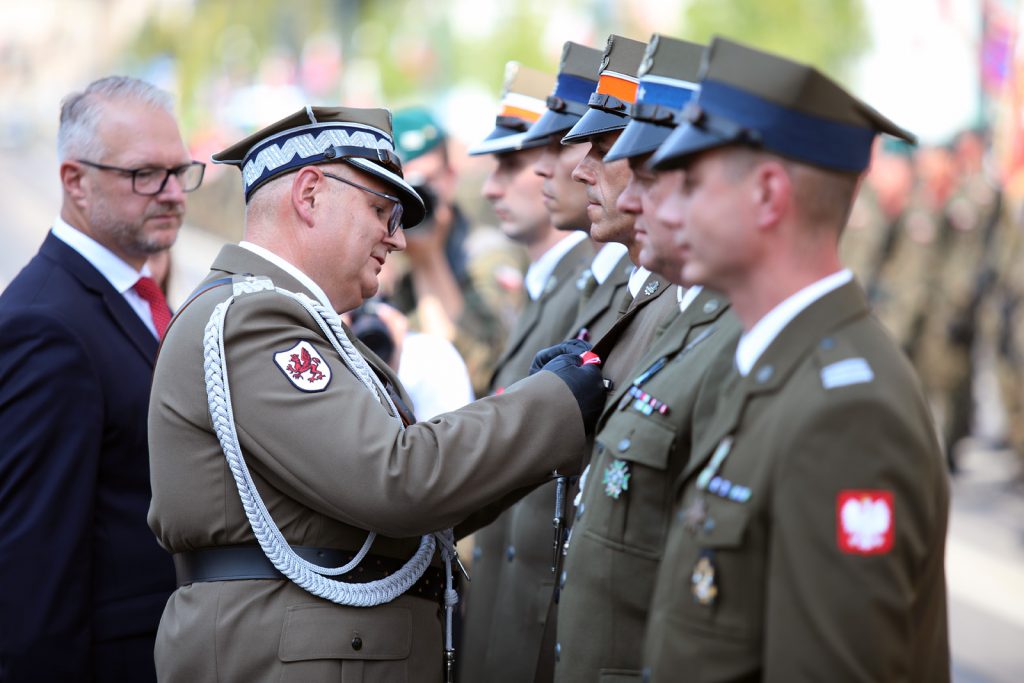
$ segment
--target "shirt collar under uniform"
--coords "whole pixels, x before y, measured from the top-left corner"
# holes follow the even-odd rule
[[[607,279],[617,264],[628,251],[626,246],[620,243],[610,242],[603,245],[594,258],[591,264],[591,273],[598,284],[603,284]]]
[[[742,335],[737,347],[735,357],[736,367],[741,375],[746,377],[763,353],[788,324],[810,305],[830,292],[853,280],[853,273],[848,269],[842,269],[807,286],[792,295],[777,305],[765,315],[748,331]]]
[[[586,233],[579,231],[573,231],[550,248],[540,257],[529,266],[525,277],[525,284],[530,300],[537,301],[543,294],[548,281],[561,259],[574,247],[588,237]]]
[[[278,255],[256,244],[244,240],[239,242],[239,246],[267,260],[293,277],[306,287],[328,311],[334,311],[333,307],[325,292],[307,275],[297,267]]]
[[[52,234],[73,249],[84,258],[122,295],[132,289],[141,276],[150,276],[148,265],[144,265],[141,271],[137,270],[107,248],[83,232],[73,227],[59,216],[53,221]]]
[[[638,266],[634,270],[629,279],[628,286],[629,291],[632,297],[635,299],[639,293],[641,288],[651,274],[652,272],[642,266]]]

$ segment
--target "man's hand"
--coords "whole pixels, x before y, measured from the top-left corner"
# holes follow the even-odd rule
[[[528,374],[532,375],[544,368],[550,361],[563,354],[574,354],[578,356],[591,349],[593,347],[588,342],[578,339],[572,339],[541,350],[536,354],[533,360]]]
[[[574,395],[580,408],[586,433],[591,435],[603,410],[605,401],[605,389],[602,375],[597,364],[583,364],[583,360],[577,352],[559,354],[543,366],[542,370],[552,372],[565,382]]]

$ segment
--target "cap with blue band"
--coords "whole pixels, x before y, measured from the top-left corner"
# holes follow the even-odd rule
[[[530,129],[526,136],[526,140],[547,140],[556,135],[560,138],[568,130],[588,111],[590,95],[596,91],[602,56],[601,51],[569,41],[564,44],[560,67],[553,92],[547,99],[547,109],[542,116]]]
[[[730,144],[740,144],[765,150],[796,161],[835,171],[859,173],[867,168],[875,134],[886,133],[913,143],[916,138],[813,68],[717,37],[709,48],[703,69],[699,95],[683,112],[684,123],[669,136],[651,159],[651,166],[659,171],[677,167],[693,154]]]

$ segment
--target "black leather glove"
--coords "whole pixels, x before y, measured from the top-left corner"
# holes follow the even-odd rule
[[[572,339],[541,350],[536,354],[533,360],[528,374],[532,375],[545,367],[550,361],[563,354],[574,354],[579,355],[591,349],[592,345],[585,341],[578,339]]]
[[[584,365],[578,353],[565,353],[554,358],[544,365],[542,369],[553,373],[563,380],[572,392],[578,403],[582,416],[586,433],[591,435],[603,410],[605,401],[605,389],[601,372],[597,364]]]

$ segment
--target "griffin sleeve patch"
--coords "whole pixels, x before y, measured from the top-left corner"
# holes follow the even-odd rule
[[[295,387],[306,392],[321,392],[328,386],[332,375],[330,367],[309,341],[301,340],[292,347],[288,349],[274,354],[274,361],[277,366]]]
[[[839,492],[837,500],[837,537],[839,549],[847,554],[871,555],[888,553],[892,548],[894,539],[894,503],[892,491],[880,490],[845,490]]]

